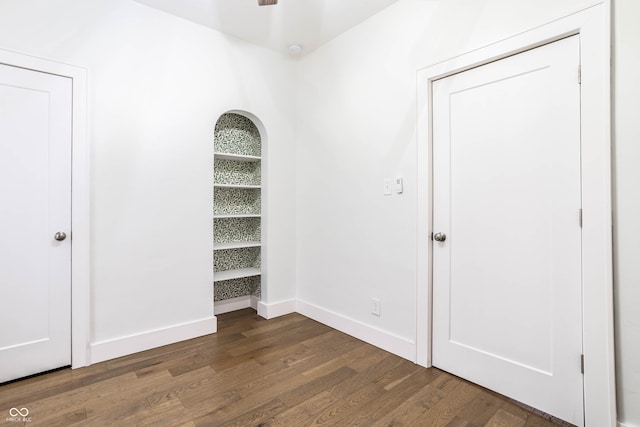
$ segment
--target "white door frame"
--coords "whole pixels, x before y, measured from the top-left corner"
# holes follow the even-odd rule
[[[429,237],[432,230],[432,187],[431,82],[435,80],[576,34],[580,36],[582,70],[581,74],[582,194],[584,218],[582,232],[583,324],[585,424],[589,426],[616,426],[616,412],[614,359],[611,194],[610,54],[610,0],[605,0],[591,7],[520,34],[417,71],[417,97],[418,217],[416,337],[416,362],[424,366],[431,366],[431,308],[432,304],[431,243]]]
[[[87,136],[87,69],[8,50],[0,49],[0,63],[8,65],[71,78],[72,82],[72,219],[71,282],[72,306],[71,351],[72,367],[77,368],[88,365],[89,327],[90,241],[89,230],[89,156]]]

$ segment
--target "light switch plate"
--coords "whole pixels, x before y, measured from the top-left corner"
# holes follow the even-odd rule
[[[395,180],[395,190],[397,194],[402,194],[403,192],[403,178],[401,177],[397,177]]]
[[[392,180],[390,179],[385,179],[384,182],[384,190],[383,194],[386,195],[391,195],[392,193]]]

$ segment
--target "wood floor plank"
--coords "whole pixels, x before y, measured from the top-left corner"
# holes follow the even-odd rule
[[[501,399],[489,393],[481,393],[464,407],[457,416],[459,418],[467,421],[472,418],[473,418],[475,425],[484,426],[497,411],[501,409]]]
[[[276,398],[269,401],[240,416],[222,424],[222,426],[227,427],[266,426],[265,421],[272,419],[273,416],[284,411],[287,407],[280,399]]]
[[[208,365],[197,370],[193,370],[158,387],[156,387],[146,399],[150,407],[160,405],[168,401],[172,401],[182,395],[191,391],[208,387],[215,381],[217,377],[215,371]]]
[[[374,383],[374,379],[397,367],[402,362],[397,357],[393,358],[389,357],[371,365],[368,369],[329,388],[311,398],[306,400],[273,418],[268,425],[286,425],[287,420],[298,419],[303,416],[321,423],[327,422],[324,418],[335,420],[338,414],[343,417],[347,407],[357,406],[353,403],[357,401],[357,405],[366,405],[365,399],[353,397],[359,393],[369,397],[385,392],[380,386]],[[325,371],[332,365],[334,369],[340,366],[347,366],[348,361],[340,358],[321,365],[321,370],[308,371],[302,374],[308,377]]]
[[[521,427],[525,424],[525,420],[501,409],[495,413],[492,417],[485,425],[485,427]]]
[[[228,353],[235,357],[260,349],[271,348],[281,345],[286,345],[290,343],[299,342],[303,337],[316,336],[327,332],[327,327],[316,322],[305,320],[297,323],[289,327],[286,335],[282,334],[275,334],[257,335],[229,348]]]
[[[123,419],[121,423],[126,425],[131,423],[137,426],[173,426],[178,425],[185,420],[190,418],[190,414],[178,399],[176,398],[164,401],[161,405],[154,406],[142,411],[133,413]]]
[[[311,381],[300,375],[296,376],[285,383],[274,383],[269,387],[256,389],[250,394],[236,401],[230,403],[206,415],[195,420],[197,426],[219,425],[236,418],[238,414],[252,413],[266,403],[272,401],[276,396],[287,407],[292,407],[309,398],[316,395],[326,386],[330,387],[335,384],[344,380],[355,374],[355,371],[347,367],[343,367],[329,374]],[[293,388],[286,384],[296,384]]]
[[[143,379],[137,379],[120,383],[119,387],[113,387],[105,389],[98,389],[97,391],[99,398],[95,399],[95,395],[83,396],[69,396],[67,401],[76,405],[81,405],[86,409],[87,417],[86,424],[91,423],[95,425],[112,425],[124,419],[130,414],[146,410],[149,406],[144,396],[148,393],[172,378],[167,371],[148,376]],[[41,418],[44,420],[51,416],[51,413]]]
[[[296,313],[292,313],[276,319],[266,320],[257,324],[254,328],[241,332],[246,338],[267,334],[279,334],[283,332],[286,333],[288,328],[296,325],[298,323],[309,319]]]
[[[426,419],[425,414],[441,400],[444,396],[440,390],[430,385],[426,385],[414,393],[404,402],[399,402],[396,408],[391,408],[387,413],[383,414],[376,420],[374,425],[379,426],[389,425],[400,426],[410,426],[412,422],[423,418]]]
[[[64,427],[75,424],[87,424],[87,414],[85,408],[79,408],[69,412],[61,414],[58,416],[47,421],[47,426],[52,427]]]
[[[100,363],[92,366],[77,370],[73,370],[69,368],[43,375],[33,377],[20,381],[0,386],[0,408],[17,406],[15,403],[39,400],[47,397],[80,387],[85,385],[85,379],[106,371],[106,364]]]
[[[557,427],[571,427],[571,424],[557,419],[550,421],[550,417],[548,418],[543,417],[537,414],[532,413],[528,413],[526,421],[524,427],[544,427],[554,425]]]
[[[360,384],[375,383],[391,371],[395,370],[398,366],[404,362],[403,360],[390,354],[386,354],[386,357],[379,359],[377,358],[373,359],[369,359],[369,366],[365,368],[361,366],[361,369],[354,381],[358,381]],[[354,369],[352,365],[349,361],[342,358],[350,368]],[[417,365],[411,363],[414,367]]]
[[[446,427],[479,427],[475,424],[472,424],[463,419],[458,416],[455,416],[452,421],[447,424]]]
[[[267,351],[256,352],[252,354],[253,360],[263,365],[271,363],[278,360],[282,361],[288,357],[292,354],[302,353],[307,351],[308,347],[303,344],[299,343],[289,343],[271,349]]]
[[[122,376],[109,379],[102,382],[82,387],[51,396],[41,400],[30,401],[20,406],[28,408],[29,414],[33,421],[30,425],[47,425],[71,412],[80,411],[86,408],[86,405],[91,402],[98,402],[103,395],[111,393],[115,390],[119,390],[134,383],[137,379],[134,373],[130,373]],[[9,407],[5,410],[0,410],[0,413],[8,413]]]
[[[346,396],[336,398],[331,404],[327,406],[318,414],[313,414],[310,425],[343,425],[343,420],[351,413],[358,411],[370,402],[383,398],[386,391],[376,384],[369,384],[356,390],[352,393]]]
[[[473,427],[491,426],[544,427],[555,426],[554,421],[533,413],[517,403],[437,369],[426,369],[298,314],[292,314],[269,320],[260,318],[252,309],[218,315],[218,333],[150,350],[75,370],[67,369],[0,386],[0,414],[7,414],[12,407],[29,408],[30,426],[145,426],[295,426],[426,426]]]
[[[375,381],[378,385],[386,390],[389,390],[401,383],[420,368],[413,363],[402,359],[394,368],[385,372],[376,379]]]
[[[375,421],[380,420],[409,400],[427,385],[433,382],[440,376],[440,371],[433,369],[423,369],[418,371],[413,375],[402,382],[401,386],[395,387],[385,393],[383,398],[372,401],[361,408],[357,412],[348,414],[344,420],[344,425],[355,426],[371,426]],[[442,395],[438,392],[438,396]],[[436,386],[434,389],[438,390]]]
[[[395,356],[390,353],[365,343],[362,343],[362,345],[347,353],[343,353],[341,357],[347,361],[349,366],[359,372],[367,369],[384,359],[395,358]]]
[[[307,381],[300,373],[302,367],[290,367],[281,361],[277,361],[269,365],[262,366],[258,364],[251,370],[232,373],[238,369],[223,372],[220,376],[224,380],[201,391],[194,390],[180,399],[191,412],[194,418],[205,417],[214,411],[222,410],[223,415],[216,417],[217,422],[228,421],[227,413],[240,407],[256,407],[272,399],[274,394],[279,390],[297,386]],[[216,402],[216,407],[212,409],[209,403],[213,398]],[[240,399],[244,399],[241,405],[235,405]],[[232,418],[240,414],[232,415]]]
[[[185,390],[177,395],[185,406],[189,406],[206,400],[220,393],[233,390],[240,383],[250,381],[259,376],[264,374],[265,371],[263,366],[252,360],[250,360],[224,371],[220,371],[214,380],[206,386]]]
[[[408,419],[408,425],[415,425],[414,422],[424,422],[426,426],[430,426],[434,427],[445,426],[454,418],[459,411],[467,405],[469,401],[476,397],[481,391],[477,386],[467,383],[462,383],[455,389],[451,393],[444,396],[424,414],[419,414],[416,410]]]

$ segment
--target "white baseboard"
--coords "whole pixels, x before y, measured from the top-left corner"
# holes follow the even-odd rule
[[[298,299],[296,302],[296,311],[305,316],[352,336],[406,359],[415,362],[416,360],[416,343],[407,339],[379,329],[323,308]]]
[[[620,421],[617,422],[617,427],[635,427],[635,426],[628,424],[626,424]]]
[[[289,300],[281,301],[268,304],[261,301],[259,303],[258,301],[257,314],[264,318],[269,319],[277,317],[296,312],[296,299],[291,299]]]
[[[252,295],[247,295],[219,301],[214,302],[214,315],[222,314],[230,312],[247,308],[252,308],[257,310],[258,306],[259,299]]]
[[[217,332],[217,320],[215,316],[212,317],[167,327],[109,340],[94,343],[90,344],[90,363],[93,364],[146,350],[214,333]]]

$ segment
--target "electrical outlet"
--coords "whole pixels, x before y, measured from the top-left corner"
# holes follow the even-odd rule
[[[378,316],[382,315],[381,314],[381,303],[380,299],[376,298],[371,298],[372,306],[371,314]]]

